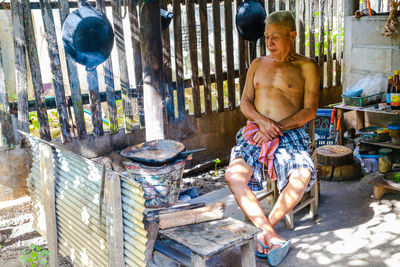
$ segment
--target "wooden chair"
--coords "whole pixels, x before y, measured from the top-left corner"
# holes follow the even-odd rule
[[[294,224],[293,215],[302,209],[310,205],[310,215],[314,218],[317,214],[318,209],[319,185],[318,177],[309,193],[305,193],[298,205],[285,216],[286,225],[287,229],[294,229]],[[279,191],[277,187],[277,182],[270,179],[266,170],[265,175],[267,178],[266,184],[264,186],[265,189],[260,193],[256,194],[257,199],[260,201],[268,197],[269,197],[269,202],[274,206],[279,196]],[[315,136],[315,124],[314,119],[308,123],[308,133],[312,142],[311,151],[312,152],[316,149]],[[249,220],[246,215],[246,221],[250,221]]]

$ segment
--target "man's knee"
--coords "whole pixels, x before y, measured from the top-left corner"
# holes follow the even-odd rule
[[[289,183],[300,189],[300,188],[304,188],[307,187],[311,177],[311,173],[310,169],[306,168],[300,168],[293,171],[289,178]]]
[[[251,169],[244,167],[246,166],[236,164],[232,164],[230,165],[229,165],[225,173],[225,179],[229,186],[230,185],[247,185],[247,184],[252,173]]]

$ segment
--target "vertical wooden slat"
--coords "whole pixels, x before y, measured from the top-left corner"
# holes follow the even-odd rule
[[[218,98],[218,112],[224,112],[224,102],[223,87],[222,64],[222,58],[221,35],[221,29],[220,6],[220,0],[212,0],[213,14],[214,39],[214,52],[215,66],[216,86]]]
[[[320,0],[319,5],[319,49],[318,62],[320,74],[320,89],[322,89],[324,85],[324,25],[325,11],[326,1],[324,0]]]
[[[66,142],[71,140],[70,127],[67,113],[66,108],[65,93],[60,61],[59,54],[58,46],[56,38],[56,34],[53,16],[51,7],[50,0],[40,0],[40,4],[43,20],[44,27],[46,35],[45,34],[48,45],[48,51],[50,59],[53,82],[55,92],[55,96],[60,125],[61,133],[61,138],[62,142]]]
[[[315,0],[311,0],[309,1],[310,5],[310,10],[309,8],[310,14],[310,21],[309,40],[309,44],[310,54],[309,52],[310,58],[314,59],[315,57],[315,17],[316,7]]]
[[[117,49],[118,55],[118,64],[120,72],[120,79],[122,100],[123,104],[124,116],[125,132],[128,133],[133,131],[134,122],[133,121],[132,98],[128,91],[130,86],[129,79],[126,57],[125,47],[123,26],[122,21],[120,17],[118,7],[117,0],[112,0],[112,9],[114,29],[115,45]]]
[[[178,110],[178,118],[183,119],[185,115],[185,104],[184,85],[183,62],[182,39],[181,15],[181,0],[173,0],[173,11],[175,15],[173,20],[174,26],[174,35],[175,57],[176,83]]]
[[[333,0],[328,0],[328,16],[327,20],[328,24],[327,45],[327,87],[331,89],[333,82],[333,59],[332,55],[333,51],[332,47],[333,39],[332,41],[333,33],[332,35],[333,25]]]
[[[87,69],[87,78],[89,93],[89,99],[90,107],[92,115],[93,133],[96,136],[102,136],[104,133],[103,129],[102,116],[100,96],[99,89],[98,78],[98,74],[96,68],[92,68],[94,69]]]
[[[53,150],[51,146],[47,144],[41,143],[39,145],[39,157],[42,188],[43,188],[42,197],[44,209],[46,225],[46,239],[48,243],[49,255],[49,266],[59,266],[58,261],[58,242],[57,225],[55,203],[55,175],[53,154]]]
[[[289,0],[289,9],[292,13],[294,17],[295,21],[297,21],[296,18],[296,0]],[[294,49],[296,52],[297,43],[295,40],[294,45]],[[312,0],[310,1],[314,1],[316,0]]]
[[[30,65],[30,69],[35,97],[35,105],[36,107],[39,125],[40,137],[41,138],[48,141],[51,140],[51,136],[50,132],[46,106],[44,96],[44,92],[39,62],[37,51],[35,35],[32,18],[31,11],[29,7],[29,0],[24,0],[24,24],[26,43],[29,61]]]
[[[23,25],[23,0],[12,0],[11,3],[14,40],[15,67],[16,90],[18,98],[18,126],[19,130],[29,133],[29,115],[28,111],[27,74],[27,67],[25,49],[26,49],[25,42],[24,30]]]
[[[189,42],[192,77],[191,79],[192,85],[192,93],[195,117],[200,117],[201,113],[200,88],[199,90],[198,66],[197,46],[196,25],[194,6],[194,0],[186,0],[187,19],[188,25]]]
[[[341,73],[342,57],[341,59],[342,51],[342,38],[341,34],[342,30],[342,5],[343,5],[342,1],[338,1],[340,2],[336,5],[337,9],[336,15],[338,19],[337,20],[337,28],[336,47],[336,78],[336,86],[340,86],[341,84]]]
[[[238,33],[238,38],[239,66],[239,82],[240,90],[240,94],[241,96],[244,88],[246,76],[246,66],[245,47],[245,41]],[[242,0],[237,0],[237,7],[244,1]],[[265,55],[265,45],[264,46],[264,54],[262,55]],[[265,44],[265,42],[261,42],[263,43]]]
[[[83,138],[87,135],[86,129],[83,108],[81,93],[80,86],[80,81],[79,81],[77,69],[75,61],[66,53],[65,53],[69,82],[74,113],[76,125],[78,133],[79,138]],[[60,6],[59,10],[60,14],[61,25],[63,25],[66,18],[69,14],[69,7],[68,0],[58,0]]]
[[[276,11],[276,7],[275,0],[268,0],[268,14],[272,13],[272,12]]]
[[[286,9],[286,5],[285,0],[279,0],[279,10],[285,10]]]
[[[305,15],[306,7],[305,0],[300,0],[299,3],[299,50],[300,54],[305,55],[305,19],[306,19]]]
[[[166,94],[167,94],[166,99],[166,103],[167,117],[168,121],[174,121],[174,97],[172,83],[172,79],[171,56],[171,51],[170,40],[169,29],[165,29],[167,30],[162,31],[162,42],[163,60],[164,74],[165,78]],[[167,11],[167,0],[161,0],[161,8]]]
[[[204,93],[205,113],[208,114],[212,112],[211,93],[210,70],[209,46],[208,33],[208,29],[207,6],[207,0],[199,0],[199,9],[201,29],[201,33],[202,55],[202,67],[203,73],[204,89]]]
[[[232,2],[228,0],[229,1],[224,1],[225,28],[225,44],[226,48],[227,70],[227,75],[228,97],[228,101],[229,109],[233,110],[236,106],[236,99],[234,75],[234,65],[233,42],[233,38],[232,31],[233,33],[232,20]]]
[[[5,85],[5,79],[3,63],[2,59],[1,42],[0,44],[0,150],[10,149],[15,147],[15,140],[13,132],[13,127],[12,120],[9,108],[8,96],[7,91]]]
[[[114,134],[119,132],[117,113],[116,101],[115,92],[112,59],[110,55],[106,61],[103,66],[104,70],[105,87],[106,93],[107,103],[109,115],[109,120],[110,134]],[[102,13],[106,14],[105,0],[96,0],[96,6]]]
[[[259,37],[260,47],[260,56],[265,56],[266,54],[266,49],[265,38],[263,35],[260,39]],[[260,0],[260,4],[264,7],[265,10],[265,0]],[[240,2],[241,4],[242,0],[238,1],[238,0],[237,1],[239,6],[239,2]],[[240,56],[240,51],[239,53],[239,58]]]
[[[143,94],[142,77],[143,73],[142,68],[141,53],[140,40],[139,17],[137,11],[137,0],[129,1],[128,8],[130,24],[131,37],[133,58],[134,62],[135,78],[136,83],[137,99],[137,107],[139,115],[139,119],[140,127],[144,127],[144,113]]]
[[[257,57],[256,52],[256,42],[254,41],[249,41],[249,48],[250,58],[250,62],[251,62]]]

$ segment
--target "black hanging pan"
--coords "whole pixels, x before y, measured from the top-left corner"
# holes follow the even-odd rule
[[[189,151],[185,151],[185,146],[181,143],[177,141],[171,140],[161,139],[159,140],[155,140],[143,143],[133,146],[127,148],[121,151],[120,155],[131,160],[147,165],[156,166],[161,166],[172,162],[179,159],[184,159],[188,156],[193,153],[203,151],[207,148],[203,148]]]
[[[258,1],[254,0],[246,0],[241,3],[238,7],[235,20],[236,22],[236,27],[239,33],[243,39],[250,41],[256,41],[264,35],[266,14],[264,7]]]
[[[88,69],[94,68],[105,61],[110,55],[114,41],[114,33],[111,25],[105,14],[93,7],[86,1],[79,1],[79,8],[68,15],[63,25],[62,36],[65,51],[77,62],[83,65]]]

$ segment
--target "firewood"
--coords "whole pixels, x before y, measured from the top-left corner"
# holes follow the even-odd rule
[[[159,214],[159,219],[160,229],[166,229],[178,226],[193,224],[214,220],[222,219],[224,215],[225,203],[219,201],[209,206],[200,208],[169,213],[163,214]]]

